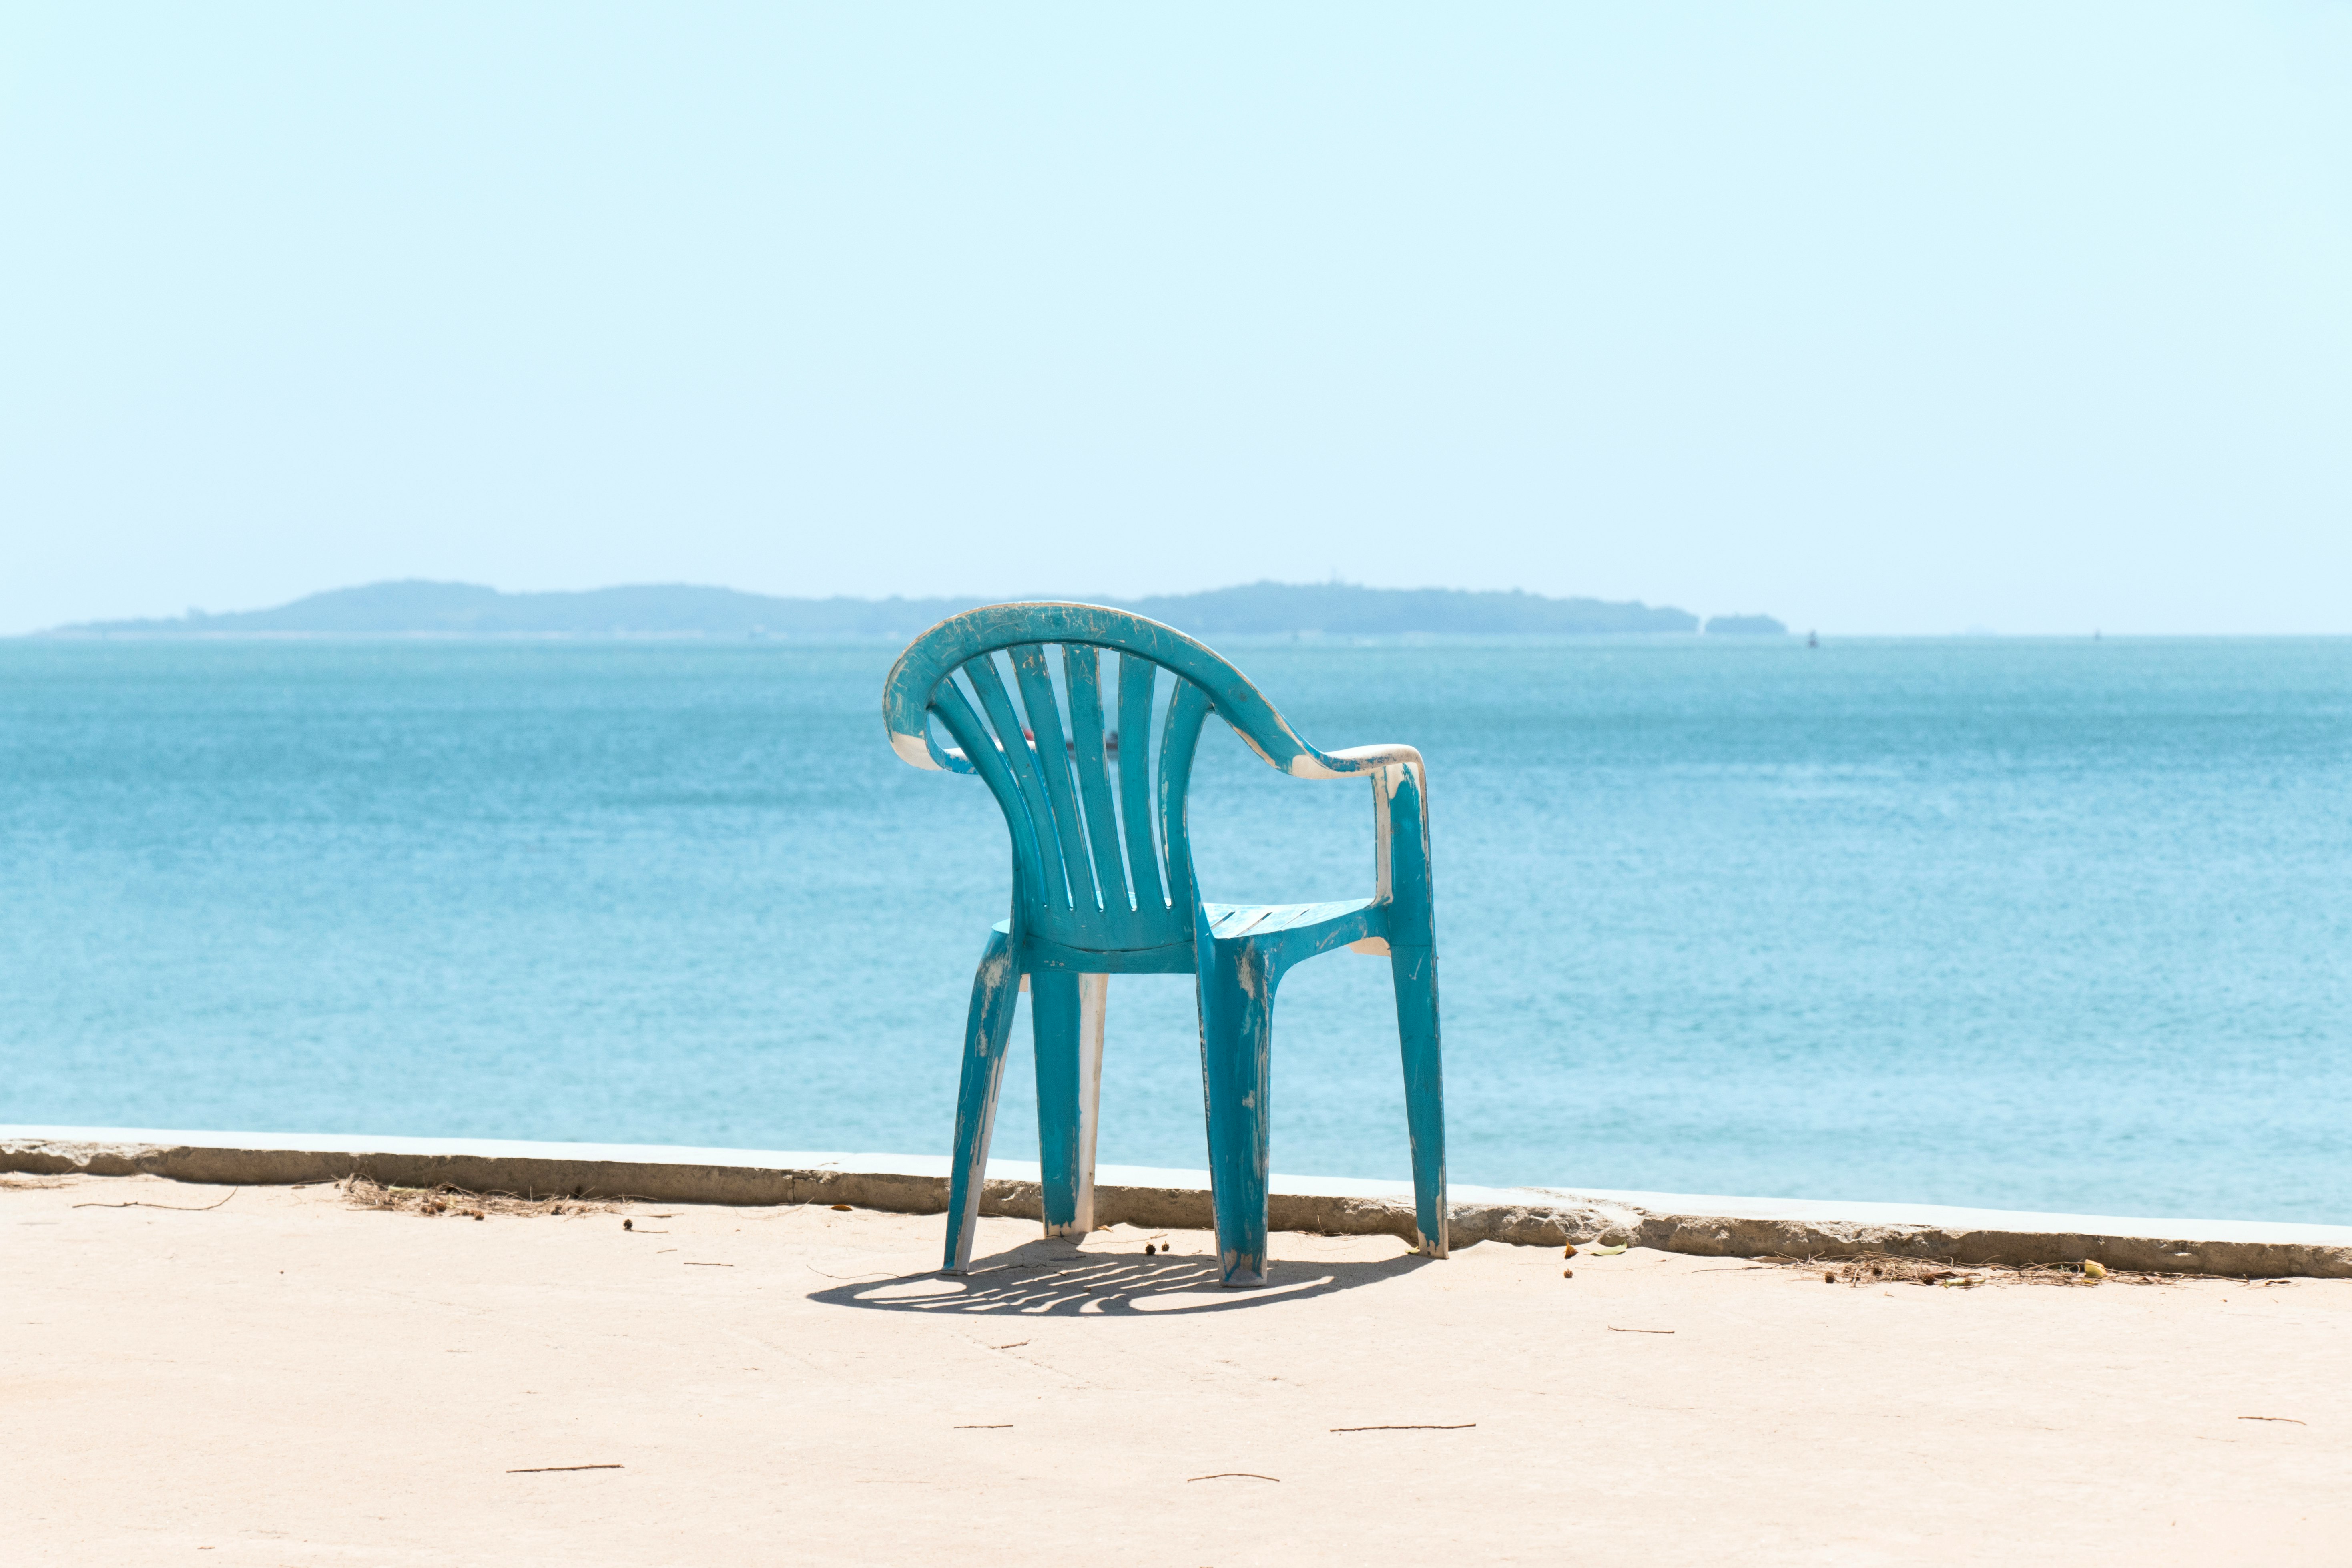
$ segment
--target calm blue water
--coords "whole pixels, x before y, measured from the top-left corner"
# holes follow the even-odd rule
[[[1237,647],[1238,660],[1317,743],[1416,742],[1431,767],[1454,1179],[2352,1222],[2352,641],[1933,641],[1790,646],[1693,642]],[[1003,826],[978,781],[907,769],[884,743],[877,698],[893,647],[603,644],[14,644],[0,651],[0,1121],[945,1152],[970,970],[1006,895]],[[1402,1178],[1408,1170],[1385,963],[1340,953],[1293,973],[1278,1016],[1274,1117],[1277,1170]],[[1275,775],[1213,722],[1193,798],[1205,890],[1228,901],[1360,896],[1370,890],[1369,791]],[[1205,1158],[1190,981],[1124,976],[1113,984],[1100,1152],[1105,1162],[1200,1167]],[[997,1149],[1020,1155],[1034,1124],[1023,1026]]]

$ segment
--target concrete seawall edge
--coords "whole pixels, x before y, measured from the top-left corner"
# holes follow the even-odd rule
[[[1621,1236],[1634,1245],[1699,1256],[1840,1258],[1873,1251],[1977,1266],[2099,1262],[2109,1268],[2254,1277],[2352,1278],[2352,1230],[2328,1226],[2105,1219],[1927,1208],[1910,1217],[1882,1205],[1856,1205],[1867,1216],[1840,1215],[1834,1206],[1736,1199],[1670,1201],[1672,1194],[1591,1194],[1559,1190],[1458,1188],[1450,1205],[1451,1242],[1555,1246]],[[0,1171],[29,1174],[148,1175],[205,1184],[295,1184],[360,1175],[389,1184],[751,1206],[824,1203],[921,1215],[944,1212],[948,1189],[943,1160],[912,1158],[765,1156],[741,1152],[394,1139],[362,1140],[0,1128]],[[1268,1217],[1277,1231],[1414,1236],[1410,1188],[1376,1183],[1276,1180]],[[1207,1178],[1199,1173],[1102,1170],[1096,1191],[1097,1224],[1204,1230],[1212,1226]],[[982,1212],[1014,1217],[1039,1217],[1039,1184],[992,1163]]]

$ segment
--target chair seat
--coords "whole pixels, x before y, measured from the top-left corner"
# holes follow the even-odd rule
[[[1278,937],[1300,942],[1307,951],[1316,952],[1375,935],[1385,935],[1385,923],[1371,899],[1312,903],[1247,906],[1210,903],[1203,906],[1214,939],[1223,942],[1244,937],[1255,942],[1270,942]]]
[[[1213,939],[1222,942],[1239,940],[1257,948],[1279,947],[1285,965],[1370,937],[1387,937],[1386,910],[1370,899],[1295,904],[1249,905],[1206,903],[1202,906]],[[1192,973],[1197,961],[1191,943],[1143,950],[1089,951],[1031,937],[1022,957],[1023,968],[1104,973]],[[994,923],[993,931],[1010,936],[1010,919]]]

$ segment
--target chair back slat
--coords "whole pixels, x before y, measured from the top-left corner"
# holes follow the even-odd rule
[[[1157,910],[1168,905],[1161,879],[1151,804],[1152,714],[1159,666],[1138,655],[1123,652],[1118,655],[1118,754],[1120,809],[1136,907],[1140,911]]]
[[[1072,776],[1070,737],[1066,732],[1043,646],[1026,643],[1009,649],[1033,740],[1031,752],[1045,785],[1053,818],[1053,829],[1066,875],[1072,910],[1079,915],[1081,923],[1108,906],[1097,887]]]
[[[1106,912],[1119,918],[1135,910],[1122,860],[1119,827],[1106,768],[1103,711],[1100,685],[1100,649],[1086,645],[1064,645],[1063,651],[1073,752],[1097,886]]]
[[[1043,911],[1069,910],[1068,884],[1047,795],[1022,721],[992,656],[983,655],[966,663],[961,671],[971,681],[995,731],[995,745],[1017,786],[1019,801],[1026,813],[1045,897]]]
[[[1207,694],[1192,683],[1180,679],[1168,710],[1160,748],[1159,784],[1160,837],[1165,846],[1171,904],[1189,916],[1196,901],[1186,808],[1190,774],[1202,726],[1212,706]]]
[[[999,800],[1013,837],[1020,901],[1032,908],[1042,906],[1045,896],[1042,863],[1031,816],[1025,808],[1024,794],[987,728],[950,678],[940,681],[934,691],[931,705],[971,766]]]

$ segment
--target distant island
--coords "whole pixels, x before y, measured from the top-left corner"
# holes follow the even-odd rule
[[[1708,636],[1787,636],[1787,627],[1782,622],[1768,615],[1730,615],[1709,617],[1703,629]]]
[[[275,608],[216,615],[81,624],[54,629],[48,636],[149,637],[247,636],[637,637],[909,637],[950,616],[993,599],[785,598],[698,585],[641,585],[574,592],[509,593],[474,584],[412,580],[376,584],[316,594]],[[1379,589],[1341,584],[1293,584],[1265,582],[1193,594],[1126,600],[1087,595],[1037,595],[1112,605],[1198,635],[1307,634],[1368,636],[1411,634],[1534,635],[1690,634],[1702,630],[1701,617],[1674,607],[1496,591]],[[1718,616],[1703,624],[1708,635],[1784,635],[1786,627],[1768,616]]]

